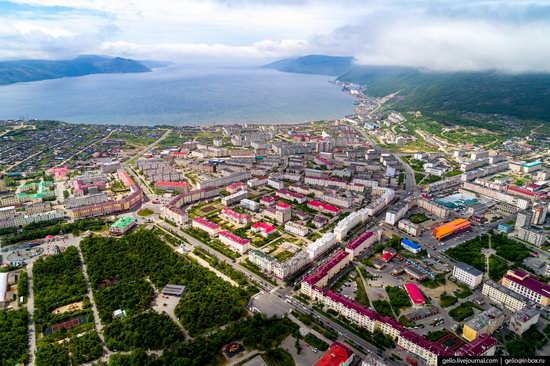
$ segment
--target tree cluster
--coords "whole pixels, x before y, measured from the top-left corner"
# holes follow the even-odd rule
[[[112,311],[121,308],[138,312],[146,307],[151,301],[153,294],[145,281],[149,280],[159,290],[168,284],[186,285],[186,291],[176,308],[176,314],[184,327],[191,335],[197,335],[208,330],[238,319],[244,314],[244,307],[251,296],[246,288],[236,288],[221,279],[209,270],[190,260],[177,254],[153,233],[146,230],[140,230],[120,239],[90,237],[83,240],[81,246],[86,261],[91,282],[102,319],[109,321]],[[110,282],[106,287],[100,287],[106,281]]]
[[[28,314],[25,309],[18,309],[20,310],[8,311],[0,311],[0,366],[11,366],[25,362],[28,356],[28,343],[27,328]]]
[[[38,325],[43,325],[54,318],[52,311],[57,307],[81,300],[87,292],[86,285],[82,272],[80,258],[76,247],[70,246],[63,253],[45,258],[39,258],[35,263],[33,267],[33,289],[35,296],[35,305],[34,318]]]

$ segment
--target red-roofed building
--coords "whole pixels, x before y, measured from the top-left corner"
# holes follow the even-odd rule
[[[394,255],[392,253],[387,252],[383,253],[383,254],[381,258],[381,260],[387,263],[392,259]]]
[[[328,169],[332,169],[334,168],[334,164],[330,161],[329,160],[317,155],[317,156],[314,157],[314,162],[319,165],[323,165],[327,167]]]
[[[300,193],[290,191],[286,189],[279,189],[281,190],[277,190],[277,195],[282,198],[294,202],[301,204],[303,203],[307,200],[306,196]]]
[[[155,183],[155,187],[162,190],[170,191],[185,192],[189,191],[189,184],[186,182],[180,182],[162,181],[158,181],[156,182]]]
[[[251,219],[251,215],[244,214],[237,212],[230,208],[226,207],[222,210],[221,217],[227,220],[236,224],[246,225],[246,224],[250,223]]]
[[[236,182],[231,184],[226,187],[226,191],[230,193],[231,194],[235,193],[241,190],[245,190],[247,187],[248,186],[244,183],[242,182]]]
[[[264,222],[257,222],[251,226],[251,230],[256,233],[260,233],[263,237],[267,237],[275,231],[275,227]]]
[[[129,174],[125,171],[120,171],[119,170],[118,175],[119,178],[126,187],[131,187],[134,183],[132,179]]]
[[[509,270],[502,279],[502,285],[510,289],[515,292],[520,294],[541,305],[546,306],[550,305],[550,285],[539,281],[523,270]]]
[[[276,208],[280,210],[287,210],[291,208],[291,205],[287,203],[279,201],[276,205]]]
[[[509,185],[507,188],[508,193],[510,193],[514,195],[523,197],[528,199],[537,200],[543,200],[547,197],[545,193],[535,192],[531,190],[525,188],[512,185]]]
[[[315,366],[343,366],[351,364],[354,357],[353,351],[348,347],[343,344],[338,342],[334,342],[320,359],[315,364]]]
[[[349,244],[347,245],[345,249],[350,255],[350,259],[352,260],[360,254],[378,240],[378,235],[371,231],[366,231],[361,234]]]
[[[201,217],[197,217],[192,219],[192,227],[200,229],[208,233],[211,237],[217,237],[220,230],[220,225],[216,224],[205,219]]]
[[[314,286],[323,287],[327,285],[329,280],[336,274],[344,268],[350,261],[348,253],[342,250],[340,250],[328,260],[318,268],[315,272],[310,275],[305,277],[302,282],[302,288],[306,293],[309,297],[311,295],[311,291]],[[307,288],[304,290],[304,283]]]
[[[482,334],[471,342],[466,344],[459,349],[453,354],[456,356],[492,356],[495,354],[497,341],[496,339],[487,334]]]
[[[271,206],[275,204],[276,200],[274,197],[266,196],[265,196],[260,199],[260,203],[266,206]]]
[[[340,208],[315,200],[312,200],[307,203],[308,207],[319,212],[330,214],[335,215],[333,214],[337,214],[340,212]]]
[[[414,306],[421,306],[425,304],[425,299],[418,287],[414,284],[410,283],[408,283],[403,285],[403,286],[408,294]]]
[[[232,250],[241,254],[243,254],[247,252],[249,248],[250,241],[241,237],[236,235],[229,231],[220,231],[219,234],[219,239],[222,243],[226,245]]]
[[[187,152],[183,152],[173,151],[174,152],[170,152],[170,156],[172,156],[176,158],[183,158],[187,157],[188,153]]]

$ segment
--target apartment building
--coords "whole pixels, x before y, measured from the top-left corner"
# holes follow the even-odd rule
[[[307,246],[306,251],[312,261],[317,258],[323,254],[336,245],[336,238],[335,234],[331,233],[326,233],[314,242]]]
[[[509,270],[506,275],[502,279],[502,285],[524,296],[538,304],[545,306],[550,305],[550,285],[539,281],[524,271],[520,270]]]
[[[250,241],[234,234],[232,232],[223,230],[225,231],[220,231],[218,237],[221,242],[226,245],[232,250],[238,253],[243,254],[247,252],[249,248]]]
[[[536,309],[530,308],[524,308],[512,314],[508,326],[510,330],[520,336],[532,326],[536,324],[539,320],[540,314]]]
[[[421,234],[422,230],[420,225],[412,223],[411,221],[406,219],[403,219],[398,222],[398,229],[399,229],[412,236],[418,236]]]
[[[517,238],[531,244],[539,247],[543,246],[546,242],[547,238],[547,233],[543,230],[538,230],[531,228],[523,227],[519,228]]]
[[[202,230],[206,232],[212,237],[217,237],[221,229],[220,225],[216,224],[201,217],[197,217],[192,219],[192,227],[195,228]]]
[[[246,190],[241,190],[229,195],[222,198],[220,203],[224,206],[228,206],[241,201],[242,200],[248,198],[248,191]]]
[[[453,275],[459,282],[463,283],[469,287],[469,288],[473,289],[480,285],[483,277],[483,273],[477,269],[469,265],[462,263],[457,263],[453,269]]]
[[[366,231],[362,233],[345,247],[345,251],[349,254],[351,260],[353,260],[370,247],[375,243],[379,241],[381,236],[381,232]]]
[[[489,280],[484,283],[482,289],[482,294],[488,297],[490,301],[496,304],[506,308],[513,312],[516,312],[526,307],[530,303],[529,299],[498,283]]]
[[[499,309],[495,307],[491,307],[476,316],[472,319],[465,323],[463,329],[463,337],[469,341],[472,341],[482,334],[486,334],[490,335],[498,329],[503,323],[505,318],[505,314]]]
[[[255,265],[265,272],[270,273],[272,272],[273,265],[278,262],[276,258],[260,250],[254,249],[249,251],[248,256],[248,260]]]
[[[224,219],[238,225],[246,225],[250,223],[252,218],[251,217],[251,216],[246,214],[240,213],[230,208],[226,207],[224,207],[220,216]]]
[[[304,203],[307,199],[308,198],[304,195],[300,193],[290,191],[286,189],[278,189],[276,193],[278,196],[284,199],[300,204]]]
[[[285,231],[302,237],[306,237],[307,236],[309,232],[309,228],[306,226],[290,221],[285,224]]]

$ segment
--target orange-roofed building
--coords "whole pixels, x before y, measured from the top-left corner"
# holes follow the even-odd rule
[[[329,348],[323,356],[315,364],[315,366],[340,366],[349,365],[353,362],[354,355],[353,351],[348,347],[343,344],[338,342],[334,342]]]
[[[471,224],[468,220],[462,219],[457,219],[442,225],[435,228],[433,232],[435,239],[442,240],[454,234],[466,231],[470,229]]]

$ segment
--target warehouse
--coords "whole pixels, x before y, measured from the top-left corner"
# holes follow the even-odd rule
[[[410,283],[408,283],[403,285],[403,286],[412,302],[415,307],[417,306],[421,306],[425,304],[425,299],[418,287],[414,284]]]
[[[471,223],[464,219],[457,219],[442,225],[435,228],[433,232],[434,236],[437,240],[442,240],[454,234],[466,231],[471,228]]]
[[[403,238],[401,241],[401,246],[407,250],[415,254],[419,253],[421,250],[421,246],[416,243],[411,241],[406,238]]]

